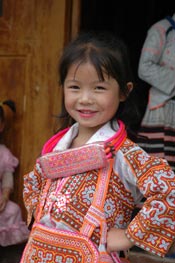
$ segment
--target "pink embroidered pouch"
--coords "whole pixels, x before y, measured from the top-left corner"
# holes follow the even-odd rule
[[[105,151],[104,146],[103,144],[87,144],[87,145],[77,148],[75,148],[60,152],[54,152],[48,153],[37,159],[37,164],[38,162],[40,166],[43,174],[45,178],[49,178],[52,179],[61,177],[65,177],[88,171],[97,169],[105,167],[107,163],[107,159]]]

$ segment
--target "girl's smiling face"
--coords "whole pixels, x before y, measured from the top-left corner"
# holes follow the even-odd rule
[[[79,123],[79,128],[91,130],[94,132],[96,131],[107,122],[112,119],[116,112],[119,106],[120,101],[124,101],[124,97],[121,94],[119,85],[115,79],[107,76],[104,72],[104,81],[100,80],[95,68],[90,62],[84,62],[86,63],[72,65],[68,71],[64,84],[64,93],[65,105],[66,109],[69,114],[75,121]]]

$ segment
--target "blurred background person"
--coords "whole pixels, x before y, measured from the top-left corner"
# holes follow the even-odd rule
[[[16,244],[24,242],[28,239],[29,231],[26,224],[22,219],[21,210],[18,204],[15,203],[10,200],[10,196],[13,190],[14,174],[15,169],[18,165],[19,161],[12,153],[4,144],[0,144],[0,246],[4,247],[7,246]],[[9,107],[14,113],[16,109],[14,102],[10,100],[5,101],[0,103],[0,136],[5,128],[5,120],[6,122],[4,107]]]
[[[150,85],[147,107],[141,123],[141,126],[138,132],[138,144],[148,152],[149,154],[164,158],[168,161],[171,167],[175,172],[175,12],[172,17],[168,16],[152,25],[148,31],[141,53],[138,68],[138,74],[140,79],[141,79]]]

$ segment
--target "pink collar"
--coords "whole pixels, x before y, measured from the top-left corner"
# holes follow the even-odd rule
[[[111,141],[113,145],[116,150],[120,144],[121,146],[121,142],[126,138],[126,135],[125,126],[123,122],[119,120],[118,122],[119,126],[119,128],[117,132],[111,137],[107,140],[105,142],[107,145],[111,143]],[[50,138],[44,145],[42,151],[42,155],[47,153],[52,152],[52,151],[61,138],[67,133],[70,128],[69,127],[59,132]]]

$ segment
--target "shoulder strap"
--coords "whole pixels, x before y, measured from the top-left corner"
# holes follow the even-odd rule
[[[166,18],[172,26],[175,30],[175,21],[171,18],[173,17],[167,16]]]
[[[171,18],[173,17],[167,16],[166,17],[166,18],[169,22],[171,25],[167,30],[166,32],[166,36],[167,36],[169,32],[173,29],[175,30],[175,21]]]
[[[106,222],[104,208],[105,201],[108,189],[108,187],[113,167],[113,159],[109,159],[107,164],[106,167],[99,170],[98,177],[97,185],[92,203],[87,212],[87,213],[84,218],[83,224],[80,230],[80,232],[86,236],[91,237],[92,233],[96,227],[100,226],[101,230],[100,229],[101,233],[100,244],[98,245],[104,245],[106,242],[107,225]]]

